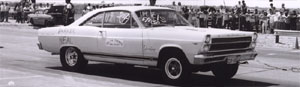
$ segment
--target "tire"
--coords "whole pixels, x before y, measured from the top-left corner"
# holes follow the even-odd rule
[[[69,47],[67,48],[62,50],[62,52],[60,52],[60,60],[63,67],[64,68],[67,70],[72,71],[77,71],[75,72],[81,71],[85,68],[88,63],[89,62],[85,59],[84,59],[83,55],[80,50],[77,49],[73,47]]]
[[[175,54],[177,55],[167,57],[164,59],[162,65],[161,64],[160,68],[162,72],[162,76],[164,80],[165,81],[170,84],[176,84],[174,85],[181,84],[184,82],[190,77],[191,73],[190,65],[186,59],[185,61],[186,57],[181,55]]]
[[[44,25],[46,27],[52,26],[51,25],[51,23],[47,20],[45,20]]]
[[[35,25],[33,19],[29,19],[31,20],[29,22],[34,26]]]
[[[213,67],[212,71],[214,75],[217,79],[222,79],[227,80],[225,79],[230,79],[236,74],[238,70],[239,64],[229,64],[223,63],[219,63],[214,66]]]

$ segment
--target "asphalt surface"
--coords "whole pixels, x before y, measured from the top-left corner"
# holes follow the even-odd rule
[[[0,46],[4,47],[0,49],[0,87],[158,87],[173,86],[175,85],[170,85],[163,82],[158,71],[157,70],[149,69],[142,67],[125,67],[117,66],[113,64],[97,62],[89,62],[87,69],[83,72],[71,72],[62,69],[58,55],[52,55],[45,51],[41,50],[40,51],[36,45],[37,39],[37,27],[28,26],[28,24],[0,24]],[[241,65],[237,74],[233,79],[225,81],[215,79],[211,72],[198,72],[193,74],[191,80],[183,86],[203,87],[204,86],[224,86],[249,87],[247,86],[256,87],[300,87],[300,51],[292,49],[266,48],[256,48],[259,54],[256,60],[250,61],[246,64]]]

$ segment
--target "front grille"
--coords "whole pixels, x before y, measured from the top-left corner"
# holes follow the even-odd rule
[[[210,51],[226,50],[228,50],[237,49],[235,50],[247,48],[250,46],[252,39],[252,37],[235,37],[233,38],[214,38],[213,37],[212,42],[210,46]]]
[[[245,41],[251,41],[252,39],[252,37],[236,37],[234,38],[214,38],[212,39],[212,43],[222,43],[233,42],[237,42],[242,41],[240,42]]]

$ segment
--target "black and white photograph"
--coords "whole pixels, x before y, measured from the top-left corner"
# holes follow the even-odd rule
[[[300,87],[300,4],[300,0],[0,0],[0,87]]]

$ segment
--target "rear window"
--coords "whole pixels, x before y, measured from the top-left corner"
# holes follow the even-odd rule
[[[64,6],[52,6],[48,11],[48,13],[63,13],[64,9]]]

